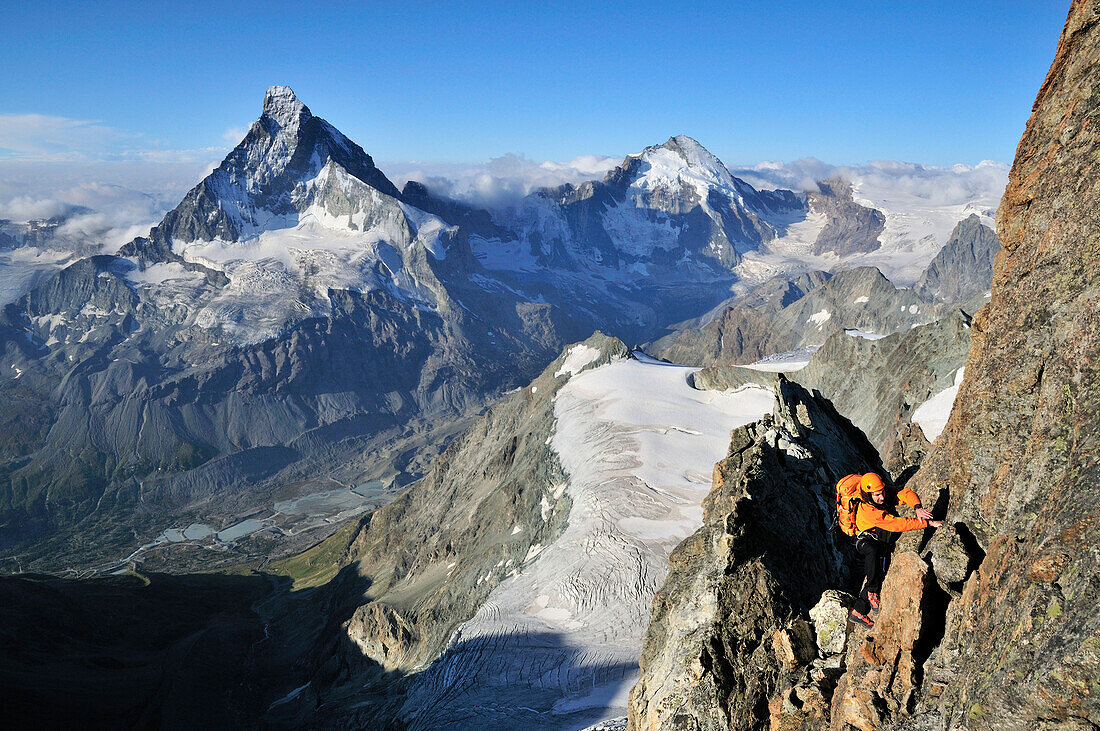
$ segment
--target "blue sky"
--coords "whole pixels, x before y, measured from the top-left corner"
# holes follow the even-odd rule
[[[692,135],[729,164],[816,157],[839,165],[899,159],[934,165],[1011,159],[1042,79],[1051,63],[1069,2],[827,2],[449,3],[424,2],[322,3],[303,11],[301,2],[180,3],[5,2],[5,40],[0,46],[0,145],[6,158],[133,155],[218,157],[215,148],[231,146],[257,116],[268,85],[289,84],[313,111],[333,123],[380,160],[481,161],[514,152],[536,160],[568,160],[585,153],[623,155],[680,133]]]

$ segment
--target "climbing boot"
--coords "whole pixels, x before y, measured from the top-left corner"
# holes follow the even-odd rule
[[[867,616],[853,609],[851,610],[849,615],[850,621],[869,627],[873,627],[874,621]]]
[[[867,592],[867,598],[873,610],[878,610],[880,607],[880,598],[878,592]]]

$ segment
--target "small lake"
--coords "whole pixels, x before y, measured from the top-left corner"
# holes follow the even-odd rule
[[[250,534],[264,527],[264,521],[261,519],[251,518],[240,522],[222,530],[216,533],[216,537],[219,541],[228,542],[233,541]]]
[[[165,530],[162,535],[163,539],[169,542],[175,543],[182,542],[186,540],[202,540],[214,534],[214,529],[208,525],[200,523],[194,523],[185,528],[174,528]]]
[[[372,500],[384,492],[384,487],[382,481],[376,480],[361,484],[353,489],[344,488],[310,494],[290,500],[275,502],[274,510],[289,515],[301,515],[313,517],[328,516],[366,509]]]

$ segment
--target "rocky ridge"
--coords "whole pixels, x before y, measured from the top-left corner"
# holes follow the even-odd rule
[[[826,589],[846,585],[850,550],[830,528],[835,481],[845,474],[879,468],[874,447],[825,400],[778,375],[775,416],[733,431],[728,457],[714,467],[714,487],[704,503],[704,526],[672,552],[669,577],[654,599],[652,620],[641,659],[642,677],[631,693],[629,729],[742,729],[767,727],[769,702],[787,679],[788,668],[777,660],[773,636],[788,630],[796,635],[793,652],[799,657],[817,640],[806,640],[807,630],[800,618],[816,605]]]
[[[1095,520],[1098,450],[1096,355],[1100,345],[1093,313],[1099,286],[1096,263],[1100,233],[1100,194],[1097,187],[1100,134],[1092,122],[1100,107],[1091,89],[1100,67],[1100,2],[1078,0],[1072,3],[1050,72],[1040,90],[1019,147],[997,220],[1004,251],[997,258],[990,304],[974,320],[966,375],[945,431],[912,482],[926,499],[941,498],[958,532],[938,534],[930,545],[930,563],[937,583],[951,600],[941,629],[943,638],[923,669],[922,700],[913,711],[921,723],[976,727],[1086,728],[1099,726],[1100,620],[1097,615],[1100,531]],[[909,721],[904,709],[882,720],[899,727]]]

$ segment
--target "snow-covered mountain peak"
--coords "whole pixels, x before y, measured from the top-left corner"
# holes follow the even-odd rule
[[[266,93],[263,106],[263,116],[276,122],[281,128],[291,127],[296,128],[312,117],[310,110],[296,96],[290,87],[277,85],[269,88]]]
[[[141,253],[148,259],[157,260],[159,252],[180,251],[182,246],[195,242],[252,240],[264,232],[295,227],[321,207],[331,217],[343,219],[342,228],[363,232],[383,219],[402,219],[397,215],[400,192],[375,165],[370,155],[327,122],[313,115],[288,86],[271,86],[265,96],[262,113],[241,142],[226,157],[151,234],[159,251]]]
[[[722,162],[694,139],[685,135],[676,135],[663,144],[648,147],[638,155],[637,176],[632,184],[644,188],[678,189],[685,183],[695,188],[700,197],[705,200],[709,189],[716,189],[736,195],[738,191],[734,178]]]
[[[660,147],[674,152],[680,156],[690,169],[701,171],[705,171],[716,177],[724,176],[729,177],[728,171],[722,162],[695,139],[685,135],[678,135],[671,138]]]
[[[408,204],[364,150],[320,117],[314,116],[288,86],[272,86],[266,93],[262,114],[236,148],[149,233],[125,246],[118,253],[148,263],[178,263],[221,273],[228,282],[213,292],[195,291],[195,325],[220,329],[238,342],[258,342],[280,333],[286,324],[306,317],[325,316],[331,311],[330,291],[382,291],[413,308],[434,309],[446,294],[427,260],[444,261],[453,231],[445,222]]]

